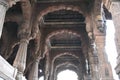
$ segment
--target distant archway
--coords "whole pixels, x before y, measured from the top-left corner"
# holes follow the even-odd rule
[[[78,80],[78,76],[76,72],[75,72],[71,70],[67,69],[65,70],[60,72],[57,76],[57,80]]]
[[[38,79],[40,80],[44,80],[44,76],[42,76]]]

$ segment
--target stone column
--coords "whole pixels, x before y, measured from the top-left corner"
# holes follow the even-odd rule
[[[0,0],[0,38],[1,38],[3,26],[5,17],[6,12],[9,7],[9,4],[7,0]]]
[[[45,80],[47,80],[51,79],[50,70],[49,72],[50,67],[50,63],[49,54],[45,57],[47,58],[46,64],[45,67],[46,65],[45,70]],[[51,70],[52,70],[52,69],[51,68]]]
[[[104,16],[103,4],[102,4],[101,0],[99,1],[100,0],[95,0],[95,4],[94,8],[95,6],[94,13],[94,36],[96,47],[97,52],[98,56],[99,66],[98,64],[99,79],[102,80],[107,80],[105,79],[113,80],[113,74],[112,76],[111,66],[107,59],[107,55],[105,51],[105,44],[106,30],[106,22],[105,24],[106,20]],[[108,76],[106,73],[106,69],[109,74]]]
[[[93,44],[93,42],[90,46],[89,51],[88,55],[89,53],[89,59],[90,69],[91,79],[94,80],[99,80],[99,76],[98,67],[99,62],[98,61],[98,57],[96,49]]]
[[[110,80],[114,80],[113,77],[111,69],[111,66],[108,60],[107,55],[105,49],[105,35],[95,35],[95,41],[98,55],[99,65],[98,69],[99,73],[99,79],[101,80],[105,80],[109,79]],[[108,74],[106,74],[106,69],[107,71]]]
[[[95,80],[99,80],[99,76],[98,67],[99,63],[98,60],[98,56],[95,44],[94,37],[94,32],[98,29],[96,28],[95,28],[93,23],[95,22],[94,17],[96,17],[96,16],[97,15],[100,15],[100,11],[96,11],[98,12],[96,14],[95,12],[96,15],[94,15],[94,13],[93,12],[89,13],[86,18],[86,30],[88,34],[89,40],[89,49],[88,50],[89,60],[90,74],[92,76],[87,79]],[[95,2],[95,7],[96,6],[99,6],[98,5],[96,5],[96,4],[99,4],[100,7],[101,5],[100,6],[100,1],[94,0],[97,1]],[[97,9],[96,8],[96,7],[95,8],[94,10],[96,10],[98,10],[98,7],[97,8]]]
[[[111,14],[112,12],[112,16],[115,28],[115,39],[117,51],[118,55],[117,60],[117,65],[115,69],[117,74],[118,74],[118,75],[120,79],[120,35],[119,37],[120,29],[120,22],[119,24],[120,16],[120,1],[116,2],[118,1],[114,2],[111,2],[110,9]]]
[[[26,60],[27,52],[27,48],[29,41],[26,39],[21,39],[19,48],[15,59],[13,65],[17,70],[18,68],[18,72],[17,75],[16,80],[22,80],[24,71],[26,66]]]
[[[29,79],[27,80],[38,80],[38,71],[39,61],[40,59],[39,58],[37,59],[33,62],[29,76]]]
[[[105,64],[106,62],[104,54],[105,54],[105,46],[104,48],[105,44],[104,41],[105,43],[105,36],[95,36],[95,42],[97,47],[97,51],[99,58],[99,75],[101,79],[102,79],[104,75],[104,71],[105,72],[103,68],[105,67]]]
[[[112,73],[110,67],[111,67],[107,59],[107,56],[105,50],[105,44],[106,30],[104,20],[100,22],[99,21],[99,18],[97,17],[94,19],[98,20],[98,21],[95,21],[95,28],[97,29],[94,29],[94,36],[96,47],[97,52],[98,56],[99,66],[98,64],[99,78],[100,80],[104,80],[108,79],[113,80]],[[106,76],[105,71],[105,70],[108,69],[108,73],[112,75]],[[103,17],[103,15],[100,16]]]

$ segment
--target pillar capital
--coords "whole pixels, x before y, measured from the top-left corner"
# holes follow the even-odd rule
[[[20,43],[27,43],[28,45],[29,41],[28,39],[22,39],[21,38]]]

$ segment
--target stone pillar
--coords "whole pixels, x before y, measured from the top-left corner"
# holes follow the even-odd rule
[[[96,12],[97,10],[97,13],[92,12],[87,15],[86,20],[86,30],[88,34],[89,40],[89,49],[88,53],[89,57],[89,60],[90,74],[92,76],[87,79],[95,80],[99,80],[99,76],[98,67],[99,63],[98,60],[98,56],[95,44],[94,37],[94,32],[96,32],[97,28],[93,26],[95,25],[92,23],[96,22],[94,19],[94,17],[98,17],[96,16],[101,15],[100,10],[101,9],[97,9],[101,7],[101,3],[100,5],[101,1],[100,3],[101,0],[100,1],[96,0],[95,1],[95,5],[93,6],[95,6],[94,10],[92,10]],[[95,7],[97,6],[98,6],[100,7]]]
[[[111,2],[110,9],[111,14],[112,12],[112,16],[115,28],[115,39],[117,51],[118,55],[117,60],[117,65],[115,69],[117,74],[118,74],[118,75],[120,79],[120,35],[119,37],[120,29],[120,21],[119,23],[120,17],[120,1],[115,1],[117,2]]]
[[[105,36],[95,36],[95,42],[97,47],[97,51],[99,58],[99,75],[101,79],[103,78],[104,74],[104,69],[103,69],[105,66],[105,62],[106,64],[104,54],[105,50],[104,52],[105,48],[104,46],[105,46],[104,42],[105,38]]]
[[[27,52],[27,48],[29,41],[26,39],[21,39],[19,48],[15,59],[13,65],[17,70],[18,68],[18,72],[17,75],[16,80],[22,80],[24,71],[26,66],[26,60]]]
[[[20,40],[20,45],[15,59],[14,62],[13,66],[18,69],[18,73],[16,79],[18,80],[22,80],[24,71],[26,67],[26,63],[27,51],[27,47],[30,39],[31,29],[30,25],[31,27],[30,23],[31,19],[30,21],[31,15],[31,8],[30,1],[28,0],[21,0],[22,2],[21,6],[22,5],[23,14],[23,18],[24,18],[22,23],[20,27],[19,25],[17,36]],[[20,0],[15,0],[18,1]]]
[[[93,44],[93,42],[90,46],[89,51],[88,55],[89,53],[89,62],[90,68],[91,80],[99,80],[99,76],[98,67],[99,62],[98,61],[98,56],[96,50],[96,49]]]
[[[99,79],[101,80],[105,80],[109,79],[110,80],[114,80],[113,77],[111,66],[109,62],[108,63],[107,55],[105,49],[105,36],[101,35],[95,35],[95,41],[98,55],[99,65],[98,72],[99,70]]]
[[[106,79],[110,80],[113,80],[113,75],[112,74],[111,67],[107,59],[107,56],[105,50],[105,41],[106,31],[106,27],[105,23],[106,21],[105,20],[103,8],[102,0],[98,1],[100,0],[95,0],[94,13],[94,27],[93,32],[94,30],[93,35],[94,33],[94,39],[96,47],[96,49],[98,57],[99,64],[98,65],[98,72],[99,72],[98,76],[99,76],[98,80],[108,80]],[[109,72],[109,75],[106,74],[106,69],[108,74]]]
[[[27,80],[38,80],[38,72],[39,60],[41,59],[37,58],[33,63],[31,69],[29,76],[29,79]]]
[[[51,79],[50,70],[49,70],[51,66],[50,66],[50,59],[49,59],[49,55],[46,56],[47,59],[46,64],[45,66],[47,66],[45,67],[45,80],[50,80]],[[53,70],[51,69],[51,70]],[[52,63],[51,63],[52,64]],[[52,72],[52,71],[51,72]]]
[[[9,7],[9,4],[7,0],[0,0],[0,38],[1,38],[3,26],[5,17],[6,12]]]

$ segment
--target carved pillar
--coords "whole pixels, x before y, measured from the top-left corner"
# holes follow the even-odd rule
[[[97,52],[98,56],[99,65],[98,66],[99,78],[100,80],[104,80],[108,79],[113,80],[111,69],[110,70],[111,67],[107,59],[107,56],[105,50],[105,42],[106,30],[106,26],[105,22],[106,22],[104,15],[103,7],[102,0],[95,0],[94,13],[94,36],[96,47]],[[108,77],[105,73],[106,68],[107,70],[108,68],[108,73],[110,74]]]
[[[119,0],[115,2],[111,2],[110,9],[111,14],[112,12],[112,16],[115,28],[115,39],[117,51],[118,55],[117,60],[117,65],[115,69],[117,74],[118,74],[120,80],[120,35],[119,37],[120,29],[120,22],[119,24],[120,16],[120,1]]]
[[[97,29],[98,28],[94,26],[95,24],[93,23],[97,21],[95,19],[93,19],[99,15],[101,15],[100,12],[100,11],[96,13],[93,12],[89,13],[87,17],[86,18],[86,30],[88,34],[89,40],[89,47],[88,51],[89,61],[90,72],[89,72],[91,76],[92,77],[87,78],[93,80],[99,80],[99,74],[98,67],[99,65],[98,56],[95,44],[94,35],[94,31],[95,33]],[[97,5],[102,6],[100,4],[101,2],[102,1],[95,0],[95,4],[94,7],[95,7],[94,10],[92,10],[96,12],[96,10],[99,11],[97,10],[101,10],[97,8],[100,8],[95,6],[99,6]]]
[[[19,26],[17,35],[20,40],[20,45],[15,59],[14,62],[13,66],[18,69],[18,73],[16,77],[17,80],[22,80],[24,71],[26,67],[26,63],[27,51],[27,47],[29,42],[31,30],[30,24],[31,18],[31,8],[30,1],[28,0],[21,0],[23,1],[21,5],[22,5],[23,14],[23,18],[24,18],[22,23],[21,26]]]
[[[38,58],[33,62],[29,76],[29,79],[27,80],[38,80],[38,68],[40,59]]]
[[[89,56],[89,61],[90,69],[91,79],[94,80],[99,80],[99,78],[98,65],[99,65],[97,52],[94,44],[92,43],[94,42],[92,42],[89,49],[89,54],[88,52]]]
[[[1,39],[2,32],[4,21],[5,16],[6,12],[9,7],[9,5],[8,1],[4,0],[0,0],[0,37]]]
[[[17,69],[18,69],[18,71],[16,79],[18,80],[22,80],[24,71],[26,66],[26,60],[27,52],[27,48],[29,41],[26,39],[21,39],[19,48],[15,59],[14,62],[13,66]]]
[[[102,4],[97,6],[101,9],[100,10],[99,13],[102,15],[100,15],[96,17],[95,16],[95,20],[94,27],[97,29],[94,29],[94,37],[97,51],[99,63],[98,72],[99,70],[99,79],[104,80],[108,79],[113,80],[112,73],[110,67],[111,67],[107,59],[107,55],[105,51],[105,42],[106,30],[105,19],[103,9],[101,5],[103,4],[101,3]],[[108,73],[111,75],[107,76],[105,73],[106,68],[107,70],[108,68]],[[95,14],[96,16],[96,11]]]
[[[107,80],[105,79],[113,80],[113,77],[110,63],[109,63],[105,49],[105,36],[97,35],[95,35],[95,41],[98,55],[99,65],[98,69],[99,73],[99,79],[102,80]],[[106,69],[107,71],[107,72],[109,75],[106,74]],[[101,34],[101,33],[100,32],[100,34]]]
[[[46,52],[46,58],[45,71],[45,80],[50,80],[51,79],[50,70],[49,70],[52,65],[50,67],[50,60],[49,56],[50,58],[49,54],[48,50],[49,51],[47,46],[46,50],[47,54]],[[51,67],[51,71],[52,73],[52,69]],[[51,62],[51,64],[52,64],[52,63]]]

